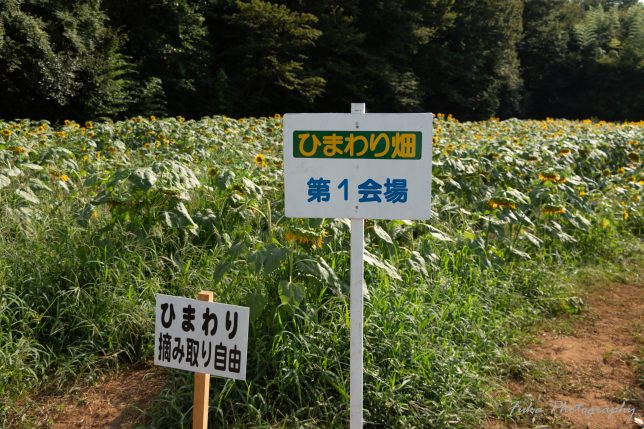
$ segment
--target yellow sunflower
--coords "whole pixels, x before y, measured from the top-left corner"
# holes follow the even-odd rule
[[[564,207],[553,205],[547,205],[542,208],[542,213],[546,215],[558,215],[566,213],[566,209]]]
[[[267,165],[266,159],[264,154],[260,153],[259,153],[254,157],[254,161],[258,166],[262,167],[266,167]]]

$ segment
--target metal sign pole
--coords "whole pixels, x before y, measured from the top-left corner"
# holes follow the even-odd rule
[[[350,113],[307,113],[285,114],[283,123],[285,215],[290,218],[350,218],[351,235],[349,324],[350,336],[350,368],[349,405],[350,429],[363,429],[363,326],[363,294],[366,290],[364,279],[364,219],[426,219],[430,212],[431,186],[431,167],[432,117],[431,113],[395,114],[373,113],[366,115],[365,103],[352,103]]]
[[[364,219],[351,218],[351,225],[350,281],[350,429],[362,429],[363,425],[363,304],[364,260]],[[365,103],[351,103],[351,113],[366,113]]]

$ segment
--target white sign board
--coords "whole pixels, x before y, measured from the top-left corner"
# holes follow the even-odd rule
[[[249,308],[239,306],[202,301],[180,297],[156,294],[155,328],[155,351],[154,364],[162,366],[242,380],[246,378],[247,351],[249,320]]]
[[[434,116],[430,113],[398,114],[355,114],[326,113],[322,114],[285,114],[283,123],[285,194],[286,217],[316,218],[424,219],[429,218],[431,195],[432,122]]]

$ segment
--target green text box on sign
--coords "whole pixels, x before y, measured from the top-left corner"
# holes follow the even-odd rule
[[[422,159],[422,133],[415,131],[310,131],[302,130],[293,132],[293,157],[298,158],[312,158],[375,159],[387,160],[396,159]]]
[[[287,217],[318,218],[422,219],[429,219],[431,195],[432,114],[428,113],[400,114],[349,114],[328,113],[324,114],[288,114],[284,116],[283,130],[284,144],[284,165],[285,211]]]

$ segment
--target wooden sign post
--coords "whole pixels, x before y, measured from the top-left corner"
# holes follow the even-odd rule
[[[208,425],[208,410],[209,398],[210,374],[200,373],[195,373],[194,388],[193,420],[192,427],[194,429],[207,429]],[[207,291],[202,291],[198,293],[198,300],[202,301],[213,302],[213,292]]]

